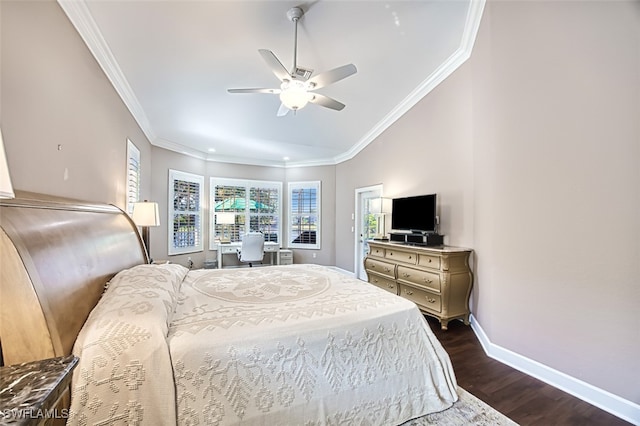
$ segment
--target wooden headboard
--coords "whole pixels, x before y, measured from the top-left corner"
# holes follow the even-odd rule
[[[4,365],[8,365],[70,354],[78,334],[89,314],[100,298],[106,283],[119,271],[143,263],[148,263],[148,258],[136,226],[122,210],[111,205],[87,203],[37,194],[17,191],[15,200],[0,200],[0,340]]]

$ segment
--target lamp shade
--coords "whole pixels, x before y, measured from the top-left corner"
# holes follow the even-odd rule
[[[9,172],[7,159],[5,153],[4,146],[1,129],[0,130],[0,198],[13,198],[15,197],[11,181]]]
[[[155,202],[151,202],[145,201],[143,202],[135,202],[133,208],[132,219],[136,225],[141,226],[158,226],[160,225],[158,204]]]
[[[235,213],[225,212],[223,213],[217,213],[216,216],[216,220],[217,224],[226,225],[235,224]]]
[[[392,202],[391,198],[375,198],[370,200],[369,205],[369,212],[373,214],[385,214],[391,212]]]

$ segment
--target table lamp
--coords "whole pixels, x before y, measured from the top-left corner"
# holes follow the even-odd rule
[[[231,242],[227,232],[224,231],[228,229],[228,225],[232,225],[235,224],[235,213],[228,212],[216,213],[216,223],[222,225],[222,233],[220,243],[229,243]]]
[[[149,262],[152,262],[150,253],[149,236],[149,227],[154,226],[160,226],[158,203],[154,202],[149,202],[146,200],[143,202],[138,202],[134,203],[132,217],[133,222],[142,228],[142,238],[149,258]]]
[[[383,198],[381,197],[379,198],[370,199],[369,204],[369,213],[374,214],[377,220],[377,226],[376,233],[374,239],[382,240],[386,238],[385,215],[391,212],[392,202],[391,198]]]

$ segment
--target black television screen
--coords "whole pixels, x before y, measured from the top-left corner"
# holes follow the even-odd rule
[[[399,230],[421,232],[436,232],[436,194],[430,194],[428,195],[415,196],[409,197],[392,199],[392,230]]]

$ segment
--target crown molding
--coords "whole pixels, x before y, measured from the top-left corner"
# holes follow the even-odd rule
[[[352,159],[389,127],[463,64],[471,55],[481,20],[486,0],[471,0],[470,2],[460,46],[451,56],[432,73],[411,93],[406,97],[366,134],[349,150],[343,154],[336,157],[336,164]]]
[[[85,1],[71,0],[56,0],[59,4],[89,49],[116,91],[121,98],[148,139],[153,144],[156,138],[150,123],[134,92],[120,68],[116,60],[103,37],[88,8]]]
[[[432,73],[411,93],[404,99],[345,153],[333,157],[307,161],[293,162],[278,162],[246,159],[238,157],[211,156],[177,143],[157,138],[143,109],[100,32],[84,0],[56,0],[76,29],[103,70],[117,92],[152,145],[208,161],[290,168],[335,165],[353,158],[403,115],[463,64],[471,55],[484,9],[486,0],[470,0],[463,34],[459,48],[440,66]]]

